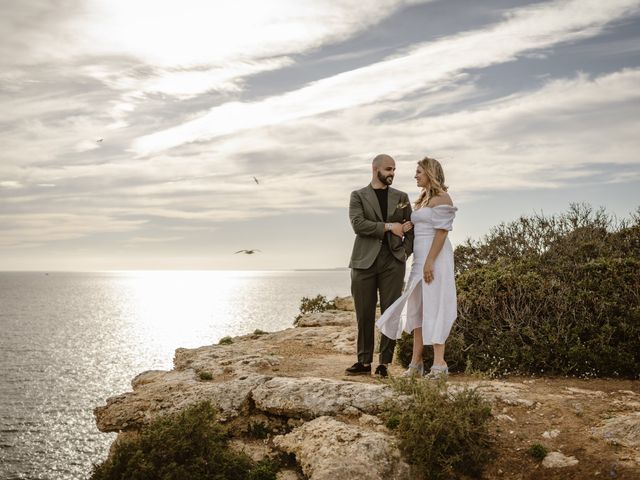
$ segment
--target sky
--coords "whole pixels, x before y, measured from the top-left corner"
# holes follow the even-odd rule
[[[383,152],[396,158],[395,186],[415,200],[419,192],[413,178],[417,161],[427,155],[441,160],[451,196],[459,210],[450,237],[454,245],[486,235],[494,225],[534,213],[552,214],[566,211],[571,203],[586,202],[623,218],[640,206],[640,0],[558,0],[554,1],[460,0],[277,0],[271,1],[139,0],[0,0],[0,270],[62,271],[346,268],[355,236],[348,221],[349,193],[370,183],[372,157]],[[234,254],[239,249],[260,249],[255,255]]]

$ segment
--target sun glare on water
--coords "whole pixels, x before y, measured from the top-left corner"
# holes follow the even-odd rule
[[[224,326],[233,321],[234,311],[228,300],[241,294],[249,276],[256,276],[253,272],[213,271],[155,271],[153,272],[126,272],[127,293],[130,297],[126,303],[129,313],[128,318],[132,319],[132,334],[144,342],[154,344],[162,350],[172,349],[178,346],[191,347],[216,342]]]

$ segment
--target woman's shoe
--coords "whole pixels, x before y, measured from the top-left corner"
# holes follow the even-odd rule
[[[410,363],[407,370],[400,375],[405,378],[419,377],[423,375],[424,373],[424,367],[422,363],[416,364]]]
[[[425,374],[425,378],[430,379],[435,379],[446,378],[448,375],[448,366],[437,366],[433,365],[430,369],[429,373]]]

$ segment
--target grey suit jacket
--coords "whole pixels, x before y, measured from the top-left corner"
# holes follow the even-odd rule
[[[385,235],[384,228],[384,222],[378,199],[372,187],[368,186],[352,192],[350,197],[349,212],[350,221],[356,236],[349,265],[350,268],[364,269],[370,267],[374,262],[381,249],[383,242],[387,241],[392,255],[404,263],[413,250],[413,230],[406,233],[403,240],[391,233]],[[410,221],[412,210],[407,193],[389,187],[388,200],[387,223]]]

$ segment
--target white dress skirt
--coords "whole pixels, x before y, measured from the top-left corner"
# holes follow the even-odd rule
[[[384,312],[376,323],[382,333],[392,339],[399,339],[403,331],[410,333],[417,327],[422,327],[423,345],[444,344],[457,316],[457,303],[455,282],[453,249],[448,237],[434,263],[434,273],[432,282],[428,284],[423,280],[423,267],[437,229],[451,230],[457,208],[449,205],[441,205],[434,207],[424,207],[412,212],[411,219],[414,225],[413,263],[404,293]]]

